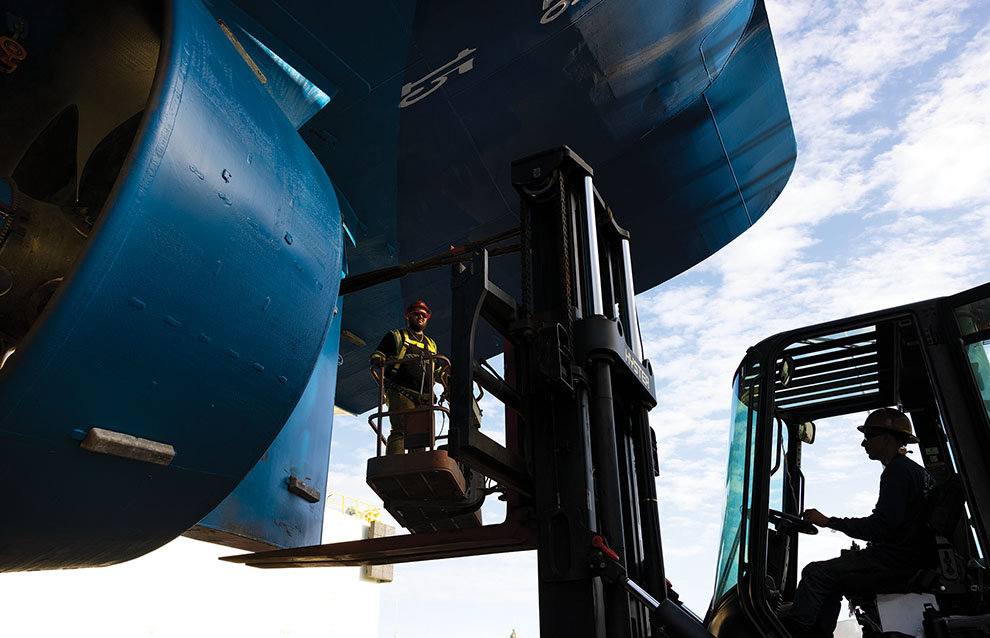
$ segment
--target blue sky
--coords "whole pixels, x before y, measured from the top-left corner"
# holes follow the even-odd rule
[[[731,375],[748,346],[782,330],[954,292],[990,280],[990,4],[949,0],[873,0],[840,3],[817,0],[766,1],[798,144],[798,160],[792,179],[770,211],[748,232],[704,263],[638,298],[646,351],[656,374],[660,404],[650,415],[659,440],[662,471],[659,488],[668,575],[689,605],[703,614],[713,587],[727,449]],[[292,617],[314,628],[308,635],[332,635],[333,619],[353,611],[320,597],[320,570],[264,572],[231,566],[214,585],[189,578],[163,583],[176,594],[140,611],[140,592],[125,591],[165,577],[169,547],[125,566],[77,572],[3,575],[0,585],[7,606],[0,633],[44,637],[91,628],[98,635],[150,635],[135,631],[152,616],[178,622],[179,615],[204,614],[198,626],[223,636],[223,614],[257,614],[257,635],[280,635],[264,619]],[[383,586],[379,637],[467,636],[505,638],[514,627],[519,638],[539,636],[535,554],[525,553],[395,566],[395,582]],[[863,515],[874,505],[880,466],[864,458],[852,417],[821,424],[819,439],[808,454],[808,504],[834,515]],[[375,452],[364,418],[337,418],[329,488],[370,502],[375,497],[364,482],[365,460]],[[265,589],[270,612],[242,607],[211,611],[210,589],[225,579],[251,580]],[[824,533],[802,547],[802,561],[834,555],[848,541],[842,535]],[[191,570],[209,561],[230,551],[186,540]],[[113,632],[108,615],[97,624],[75,614],[111,609],[129,612],[120,634]],[[500,517],[497,501],[484,509],[487,521]],[[499,420],[499,409],[488,403],[485,418]],[[197,606],[178,595],[184,589],[204,604]]]

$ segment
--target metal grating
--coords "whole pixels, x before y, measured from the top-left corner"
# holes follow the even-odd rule
[[[778,380],[775,386],[775,404],[778,412],[788,414],[795,420],[810,420],[852,412],[890,401],[894,385],[892,377],[893,353],[889,331],[871,326],[865,328],[798,342],[783,351],[793,359],[794,365],[791,381],[785,389]]]

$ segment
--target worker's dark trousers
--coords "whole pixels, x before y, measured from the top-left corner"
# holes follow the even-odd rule
[[[411,391],[404,392],[393,389],[386,392],[386,401],[389,411],[408,410],[418,406],[429,405],[429,395],[420,395]],[[390,415],[390,433],[387,438],[386,449],[386,455],[401,455],[405,453],[404,445],[405,439],[405,427],[406,415]]]
[[[804,568],[789,617],[791,622],[807,628],[807,636],[811,638],[829,638],[833,636],[841,607],[842,596],[871,596],[878,592],[904,590],[919,568],[917,562],[904,556],[892,557],[887,549],[880,555],[870,547],[857,551],[846,551],[839,557],[830,560],[810,563]]]

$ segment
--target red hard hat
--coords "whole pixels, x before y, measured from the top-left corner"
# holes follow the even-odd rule
[[[431,315],[431,311],[425,302],[421,300],[417,300],[412,303],[405,311],[406,318],[414,309],[418,308],[422,309],[426,314],[428,319]]]

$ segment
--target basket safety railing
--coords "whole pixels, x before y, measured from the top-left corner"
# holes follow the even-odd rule
[[[372,367],[371,373],[378,386],[379,393],[378,410],[367,418],[369,425],[376,434],[376,456],[383,456],[383,444],[388,443],[383,433],[382,421],[386,417],[405,416],[405,436],[409,437],[412,425],[413,435],[421,434],[420,430],[425,430],[428,434],[428,445],[415,447],[426,447],[431,451],[435,449],[437,441],[448,439],[446,434],[437,436],[435,429],[435,415],[439,412],[449,419],[449,407],[442,405],[446,400],[446,391],[450,367],[450,360],[442,355],[416,354],[400,358],[387,359],[381,367]],[[428,403],[405,409],[386,409],[386,392],[390,390],[390,382],[386,377],[386,371],[391,367],[398,364],[409,363],[410,359],[419,361],[422,372],[421,388],[418,394],[414,389],[401,388],[428,399]],[[440,397],[436,397],[435,386],[438,382],[445,389]],[[392,386],[398,389],[402,386]]]

